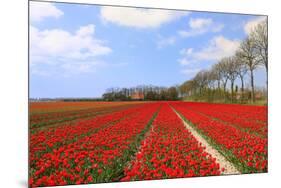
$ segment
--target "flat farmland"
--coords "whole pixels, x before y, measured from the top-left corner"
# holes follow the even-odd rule
[[[56,124],[59,124],[85,118],[90,118],[94,116],[109,113],[120,110],[128,108],[136,105],[144,103],[142,102],[31,102],[29,112],[30,110],[30,128],[32,129],[36,128],[40,128]]]
[[[126,181],[190,177],[261,172],[267,172],[267,132],[268,128],[267,121],[267,106],[253,106],[226,104],[219,104],[173,101],[161,102],[43,102],[30,104],[30,131],[29,138],[30,150],[29,154],[30,166],[30,187],[60,185]]]

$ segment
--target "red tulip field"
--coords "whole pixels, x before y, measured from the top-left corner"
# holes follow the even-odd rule
[[[266,106],[258,106],[231,104],[219,104],[192,102],[170,101],[161,102],[43,102],[30,104],[29,165],[29,183],[31,187],[77,184],[145,180],[190,177],[267,172],[268,164],[267,136],[268,130]]]

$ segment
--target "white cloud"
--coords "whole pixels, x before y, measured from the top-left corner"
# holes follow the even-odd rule
[[[33,26],[30,27],[30,38],[31,54],[32,56],[55,57],[67,58],[78,59],[84,59],[101,55],[107,54],[111,52],[111,50],[109,47],[105,46],[103,41],[99,40],[94,37],[94,25],[89,25],[78,28],[80,29],[73,34],[62,29],[40,30]]]
[[[205,63],[204,67],[210,63],[208,62],[216,62],[222,58],[225,57],[233,55],[238,48],[240,44],[240,40],[231,40],[226,38],[222,36],[216,36],[209,41],[206,46],[204,46],[200,49],[196,50],[193,48],[188,48],[180,50],[179,54],[180,53],[182,57],[178,60],[178,62],[182,67],[181,73],[191,78],[192,77],[198,72],[203,69],[202,68],[202,63]]]
[[[220,59],[224,57],[227,57],[233,55],[238,48],[240,44],[240,40],[234,40],[228,39],[222,36],[215,36],[208,44],[208,45],[201,49],[197,51],[191,50],[190,49],[184,50],[188,52],[189,53],[184,53],[185,57],[185,58],[189,59],[189,61],[197,62],[198,61],[215,61]],[[181,49],[181,53],[185,52]]]
[[[193,50],[193,48],[189,48],[185,49],[182,49],[180,52],[181,55],[188,55],[192,54]]]
[[[74,72],[72,71],[83,72],[88,72],[94,69],[97,64],[99,64],[96,58],[103,55],[106,55],[112,51],[109,47],[105,45],[105,42],[98,39],[94,36],[95,32],[95,25],[87,25],[79,28],[76,32],[72,33],[62,29],[40,30],[34,26],[30,26],[30,58],[31,64],[36,65],[37,70],[35,72],[42,74],[42,70],[39,70],[40,64],[47,64],[50,66],[55,66],[63,68],[65,71]]]
[[[181,70],[181,73],[187,76],[191,77],[195,75],[195,74],[201,70],[200,68],[187,68],[183,70]]]
[[[257,18],[251,20],[246,23],[245,22],[244,29],[244,30],[246,34],[250,34],[250,33],[258,24],[266,19],[266,16],[261,16]]]
[[[224,27],[224,25],[223,24],[215,23],[212,19],[208,18],[208,19],[203,18],[199,18],[193,19],[192,17],[189,21],[189,25],[190,29],[186,31],[187,30],[182,30],[178,31],[178,34],[182,37],[191,37],[196,36],[209,32],[215,32],[213,33],[220,32]]]
[[[235,54],[235,52],[238,48],[240,44],[240,40],[234,40],[228,39],[222,36],[217,36],[212,39],[209,42],[206,46],[198,50],[194,50],[193,48],[182,49],[179,53],[183,56],[178,60],[178,62],[182,67],[183,65],[183,70],[180,72],[187,75],[192,75],[200,70],[199,65],[200,67],[200,63],[209,62],[215,62],[221,59],[221,58],[230,56]]]
[[[45,18],[50,17],[58,18],[64,14],[63,12],[54,5],[52,3],[44,2],[35,2],[31,1],[30,4],[30,20],[36,22],[41,21]]]
[[[193,56],[195,59],[202,60],[218,60],[224,57],[232,56],[238,48],[240,44],[240,41],[238,40],[234,40],[228,39],[222,36],[217,36],[213,38],[206,47],[201,50],[194,53],[193,52]]]
[[[167,37],[167,38],[160,37],[160,38],[157,42],[157,46],[158,48],[162,48],[166,46],[174,45],[176,41],[176,37],[172,36],[171,37]]]
[[[181,64],[179,65],[183,65],[183,66],[192,64],[192,62],[186,58],[182,58],[177,61]]]
[[[189,24],[192,29],[201,29],[209,26],[213,23],[212,19],[202,19],[204,18],[192,19],[191,17]]]
[[[80,29],[75,33],[79,36],[83,36],[81,37],[89,35],[94,34],[95,30],[95,26],[91,24],[86,26],[80,27]]]
[[[61,69],[62,68],[65,70],[64,75],[70,75],[80,73],[91,73],[96,72],[97,67],[104,65],[102,64],[104,63],[97,61],[89,62],[85,61],[87,62],[81,62],[65,63],[61,65]]]
[[[188,12],[178,11],[165,10],[151,9],[138,8],[118,7],[102,7],[100,11],[100,15],[102,20],[105,22],[109,22],[114,23],[118,25],[137,28],[156,28],[164,24],[188,14]]]
[[[183,66],[192,65],[193,63],[197,63],[192,59],[188,57],[193,53],[193,48],[188,48],[180,50],[180,53],[183,57],[178,60],[179,64]]]

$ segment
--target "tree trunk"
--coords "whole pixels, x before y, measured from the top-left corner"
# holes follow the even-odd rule
[[[253,70],[250,70],[251,74],[251,93],[252,103],[256,102],[255,101],[255,97],[254,84],[254,79]]]
[[[223,84],[224,96],[224,100],[226,103],[226,87],[227,81],[224,83]]]
[[[266,65],[266,101],[267,99],[268,95],[267,97],[268,89],[268,70]]]
[[[233,97],[234,99],[233,92],[234,88],[233,90],[234,85],[234,81],[231,81],[231,101],[233,104]]]
[[[242,103],[244,99],[244,82],[243,77],[244,76],[240,75],[241,85],[241,99]]]

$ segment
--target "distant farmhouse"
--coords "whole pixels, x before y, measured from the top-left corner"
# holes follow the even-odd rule
[[[131,94],[131,99],[134,100],[144,100],[144,94],[145,93],[139,92],[138,91]]]

